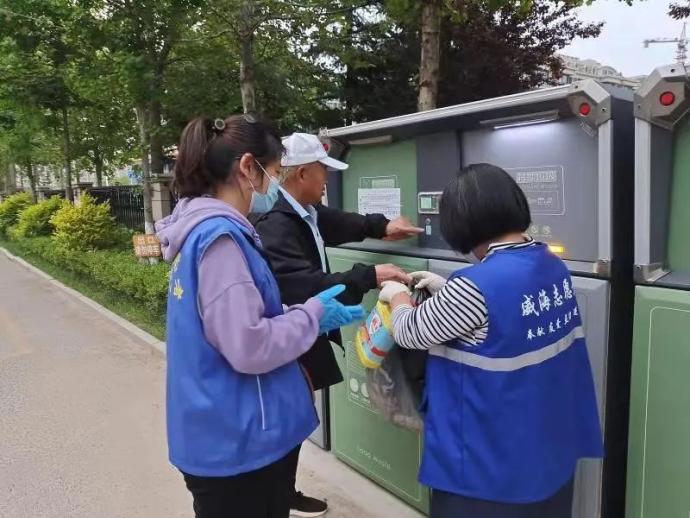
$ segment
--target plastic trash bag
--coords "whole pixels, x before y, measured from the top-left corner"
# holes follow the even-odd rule
[[[356,341],[358,355],[366,367],[370,402],[385,418],[394,424],[418,432],[422,430],[423,420],[419,412],[424,386],[426,363],[428,352],[424,350],[410,350],[395,346],[392,331],[390,309],[386,304],[379,303],[372,311],[366,323],[360,329]],[[415,303],[420,303],[429,296],[428,292],[415,290],[412,295]]]
[[[384,359],[379,368],[373,369],[367,369],[367,379],[370,401],[373,407],[389,421],[398,426],[418,432],[422,430],[423,421],[418,409],[418,398],[413,392],[412,385],[408,379],[403,366],[401,348],[395,347]]]

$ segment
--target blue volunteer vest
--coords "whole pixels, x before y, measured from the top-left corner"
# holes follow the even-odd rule
[[[484,295],[488,307],[489,323],[487,340],[478,346],[469,346],[458,341],[432,348],[428,359],[426,381],[425,449],[419,481],[432,488],[473,498],[509,503],[531,503],[548,499],[573,476],[578,458],[603,456],[603,448],[592,375],[579,312],[571,279],[566,266],[541,243],[529,247],[496,251],[482,263],[454,273],[451,278],[462,276],[474,282]]]
[[[206,341],[197,303],[198,285],[198,264],[206,249],[220,236],[229,236],[240,246],[265,305],[265,317],[272,317],[283,313],[279,290],[269,266],[249,233],[230,219],[218,217],[201,222],[188,236],[180,253],[172,265],[167,315],[167,426],[170,462],[184,472],[199,476],[228,476],[256,470],[282,458],[311,434],[318,422],[307,382],[296,361],[262,375],[247,375],[236,372],[216,348]],[[256,344],[248,343],[242,345],[250,349]]]

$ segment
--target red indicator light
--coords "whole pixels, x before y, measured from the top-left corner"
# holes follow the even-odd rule
[[[662,93],[659,98],[659,101],[662,106],[670,106],[674,104],[676,99],[675,98],[675,94],[672,92],[669,91]]]
[[[582,103],[579,107],[579,112],[581,116],[585,117],[589,115],[590,115],[592,109],[590,104],[585,102],[586,103]]]

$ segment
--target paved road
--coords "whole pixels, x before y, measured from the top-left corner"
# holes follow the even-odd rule
[[[0,254],[0,439],[0,516],[5,518],[190,517],[190,506],[179,475],[167,465],[162,401],[164,369],[161,355],[72,297]]]
[[[78,300],[0,253],[0,518],[191,518],[191,505],[180,476],[167,464],[163,406],[164,360],[161,354]],[[328,497],[333,508],[330,518],[403,518],[420,516],[317,448],[305,446],[300,483],[305,492]]]

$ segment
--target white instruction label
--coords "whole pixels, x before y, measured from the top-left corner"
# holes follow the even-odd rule
[[[363,215],[368,214],[383,214],[389,219],[394,219],[400,216],[401,212],[401,193],[400,188],[360,188],[358,191],[358,212]]]
[[[541,215],[560,216],[565,215],[565,171],[562,165],[555,166],[545,166],[518,168],[511,168],[505,169],[516,181],[526,196],[532,215]]]

